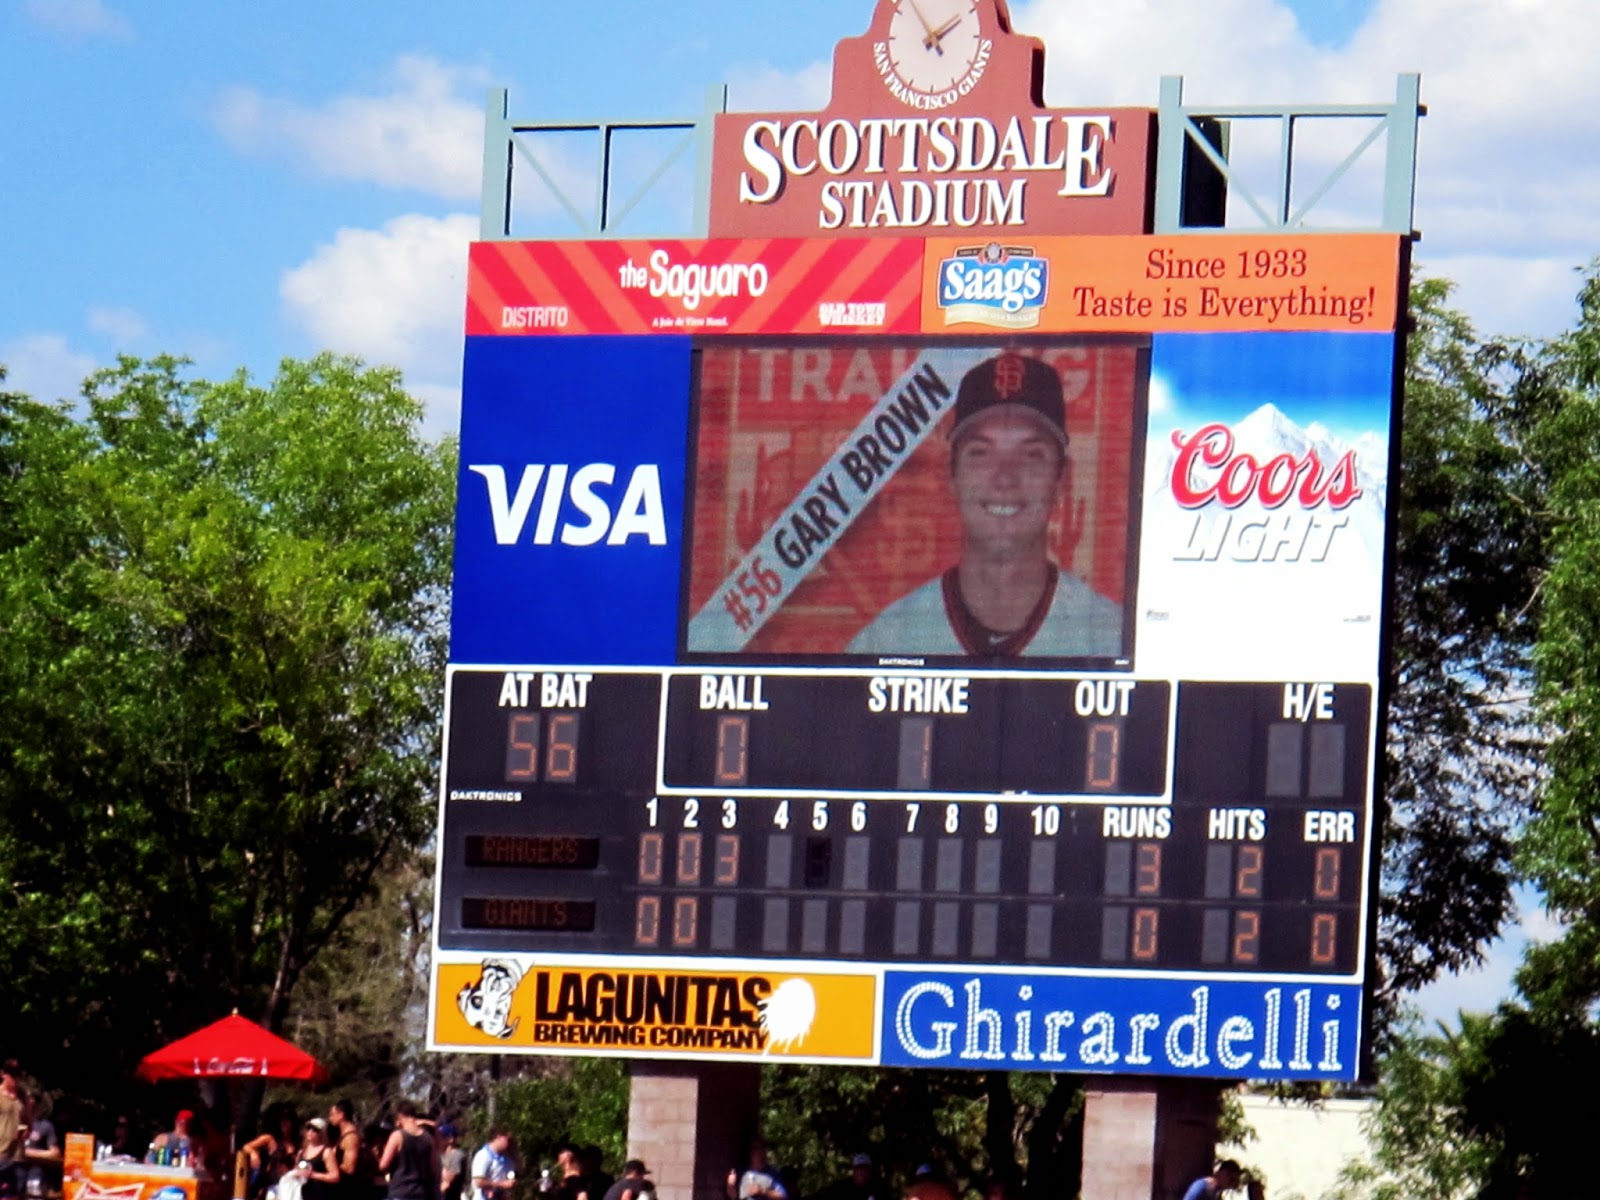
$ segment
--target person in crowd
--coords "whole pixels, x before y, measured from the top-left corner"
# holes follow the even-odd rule
[[[109,1156],[113,1158],[133,1158],[137,1153],[137,1141],[134,1135],[130,1118],[125,1115],[118,1115],[114,1120],[109,1136],[106,1141]]]
[[[473,1156],[471,1164],[472,1200],[507,1200],[515,1186],[515,1163],[511,1156],[511,1136],[505,1127],[491,1127],[489,1138]]]
[[[171,1129],[158,1133],[152,1142],[146,1157],[148,1162],[156,1162],[164,1159],[171,1163],[187,1162],[191,1148],[191,1126],[197,1116],[193,1110],[185,1108],[176,1112]]]
[[[21,1089],[13,1064],[8,1062],[0,1066],[0,1196],[15,1195],[17,1183],[17,1163],[21,1143],[25,1135],[25,1106],[21,1096]]]
[[[268,1109],[263,1120],[263,1131],[240,1148],[246,1155],[250,1173],[250,1193],[252,1197],[263,1197],[269,1189],[275,1189],[286,1173],[293,1169],[298,1158],[300,1125],[293,1108],[286,1104],[275,1104]]]
[[[872,1157],[866,1153],[858,1153],[851,1158],[849,1176],[826,1186],[816,1200],[888,1200],[888,1192],[876,1171]]]
[[[232,1178],[233,1146],[227,1114],[213,1108],[198,1110],[191,1124],[191,1165],[209,1174],[212,1179],[222,1180]]]
[[[758,1137],[750,1142],[747,1168],[742,1172],[730,1171],[727,1182],[728,1200],[788,1200],[788,1191],[781,1179],[779,1170],[769,1161],[765,1139]]]
[[[23,1144],[18,1192],[29,1197],[60,1195],[62,1186],[62,1146],[55,1126],[38,1106],[40,1099],[36,1097],[34,1114]]]
[[[371,1187],[371,1200],[383,1200],[387,1193],[387,1183],[378,1165],[393,1129],[392,1125],[377,1123],[369,1123],[363,1127],[362,1138],[365,1154],[372,1165],[373,1177]]]
[[[579,1159],[579,1150],[575,1143],[564,1141],[558,1145],[556,1155],[556,1168],[552,1193],[552,1200],[578,1200],[582,1189],[582,1171]]]
[[[291,1174],[300,1180],[300,1200],[334,1200],[338,1190],[340,1174],[329,1125],[325,1118],[313,1117],[305,1124],[298,1158]],[[280,1184],[280,1200],[283,1196]]]
[[[907,1200],[956,1200],[954,1190],[938,1168],[931,1164],[925,1163],[918,1166],[915,1171],[912,1185],[907,1190]]]
[[[340,1172],[340,1194],[343,1200],[371,1200],[377,1169],[376,1157],[368,1150],[355,1119],[353,1104],[347,1099],[338,1099],[330,1105],[328,1116]]]
[[[602,1200],[613,1184],[613,1178],[602,1166],[603,1152],[597,1144],[584,1145],[579,1151],[577,1159],[580,1170],[579,1179],[579,1192],[580,1200]]]
[[[454,1124],[446,1122],[438,1125],[437,1132],[440,1145],[440,1184],[441,1200],[461,1200],[467,1176],[465,1154],[459,1144],[459,1131]]]
[[[433,1123],[422,1116],[420,1108],[411,1100],[402,1100],[395,1107],[395,1130],[390,1134],[378,1163],[378,1171],[388,1177],[387,1195],[392,1200],[438,1200],[440,1192],[440,1169],[438,1148],[432,1136]]]
[[[1217,1162],[1210,1173],[1195,1180],[1184,1193],[1184,1200],[1216,1200],[1224,1194],[1244,1186],[1249,1200],[1264,1200],[1264,1190],[1261,1184],[1247,1175],[1236,1160],[1224,1159]]]
[[[613,1182],[603,1195],[602,1200],[653,1200],[655,1187],[654,1183],[646,1177],[651,1173],[645,1163],[639,1159],[629,1159],[624,1163],[622,1177]]]

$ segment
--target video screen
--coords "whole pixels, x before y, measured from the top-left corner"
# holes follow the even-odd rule
[[[706,340],[696,350],[686,620],[681,649],[688,660],[736,656],[764,662],[930,664],[967,662],[1131,670],[1139,492],[1150,362],[1147,338],[1060,337],[934,342],[915,338]]]

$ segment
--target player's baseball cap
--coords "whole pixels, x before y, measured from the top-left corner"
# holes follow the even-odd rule
[[[874,1165],[871,1156],[864,1153],[859,1153],[854,1155],[851,1161],[852,1168],[870,1168]]]
[[[950,436],[952,443],[957,442],[972,419],[991,408],[1003,405],[1014,405],[1033,411],[1065,448],[1069,440],[1065,427],[1064,395],[1060,379],[1054,368],[1038,359],[1013,352],[1006,352],[984,361],[968,371],[959,384],[955,409],[955,423]]]
[[[644,1161],[639,1159],[631,1159],[624,1162],[623,1174],[630,1174],[647,1175],[651,1173]]]

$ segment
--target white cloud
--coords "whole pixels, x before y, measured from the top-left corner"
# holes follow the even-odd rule
[[[1576,298],[1580,282],[1578,270],[1586,260],[1581,256],[1520,258],[1489,253],[1433,257],[1424,254],[1426,243],[1415,254],[1420,270],[1429,277],[1449,280],[1457,284],[1449,305],[1470,314],[1480,334],[1487,336],[1544,336],[1570,327],[1577,318]]]
[[[25,334],[0,345],[0,363],[7,367],[7,377],[0,387],[9,391],[25,393],[40,401],[77,400],[84,379],[100,365],[92,356],[74,351],[62,334],[41,332]]]
[[[1453,1024],[1458,1012],[1486,1012],[1514,996],[1513,976],[1528,945],[1550,942],[1564,933],[1564,927],[1546,911],[1540,893],[1525,885],[1515,890],[1516,922],[1490,946],[1484,962],[1475,969],[1444,977],[1413,994],[1410,999],[1427,1017]]]
[[[764,112],[777,111],[817,111],[828,105],[832,86],[832,62],[815,62],[793,72],[784,72],[765,64],[736,65],[727,72],[730,111]]]
[[[1392,99],[1397,73],[1421,71],[1423,101],[1430,107],[1419,132],[1416,224],[1426,235],[1424,259],[1441,274],[1462,269],[1460,299],[1486,332],[1554,333],[1570,315],[1571,281],[1562,274],[1594,253],[1600,186],[1600,75],[1591,68],[1596,42],[1589,0],[1430,0],[1380,0],[1342,47],[1314,46],[1280,0],[1219,0],[1199,6],[1187,0],[1150,0],[1108,7],[1083,0],[1034,0],[1014,7],[1014,28],[1047,40],[1047,101],[1054,105],[1154,104],[1160,75],[1183,74],[1188,103],[1379,102]],[[1379,145],[1364,160],[1352,186],[1370,192],[1380,167]],[[1330,147],[1313,147],[1313,158],[1328,162],[1341,157]]]
[[[232,88],[219,99],[215,121],[219,130],[234,148],[250,153],[275,154],[305,161],[326,175],[418,191],[458,200],[479,196],[484,119],[482,101],[457,94],[466,85],[479,92],[487,79],[480,72],[449,66],[424,56],[401,56],[392,67],[393,86],[383,94],[338,96],[318,106],[264,96],[250,87]]]
[[[101,0],[28,0],[26,12],[34,22],[56,33],[75,38],[102,37],[125,38],[132,36],[132,26],[124,17],[108,8]]]
[[[381,230],[342,229],[306,262],[284,273],[279,290],[288,315],[318,346],[401,368],[413,393],[430,402],[430,421],[453,428],[454,416],[445,410],[459,403],[467,247],[479,230],[476,216],[461,214],[440,218],[408,214],[387,222]]]
[[[125,308],[96,306],[90,309],[87,316],[87,323],[90,329],[112,340],[118,349],[125,349],[128,344],[142,339],[148,331],[147,324],[141,315],[132,309]]]

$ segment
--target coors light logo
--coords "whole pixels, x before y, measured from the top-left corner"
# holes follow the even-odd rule
[[[1178,509],[1191,511],[1173,558],[1180,561],[1260,563],[1325,562],[1342,537],[1354,537],[1374,562],[1381,561],[1384,486],[1362,466],[1383,463],[1381,447],[1364,439],[1347,446],[1318,425],[1302,428],[1269,403],[1232,426],[1219,422],[1172,432],[1165,480]]]
[[[1323,464],[1315,446],[1309,446],[1301,453],[1281,452],[1262,461],[1246,451],[1236,451],[1234,434],[1226,425],[1212,422],[1191,435],[1174,430],[1172,440],[1177,452],[1170,479],[1173,496],[1184,508],[1197,508],[1216,500],[1228,509],[1237,508],[1253,497],[1265,508],[1276,509],[1294,497],[1302,508],[1310,509],[1324,504],[1336,511],[1347,507],[1363,493],[1357,481],[1355,450],[1348,450],[1332,465]]]

